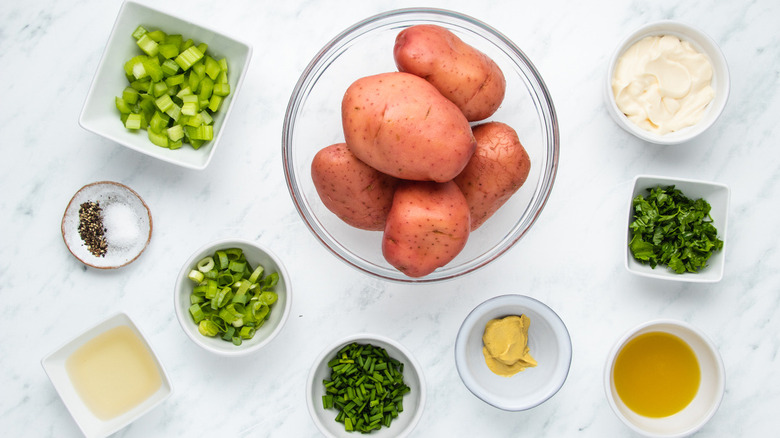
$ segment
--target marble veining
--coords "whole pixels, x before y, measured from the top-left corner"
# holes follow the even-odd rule
[[[407,0],[345,1],[226,2],[160,0],[146,3],[229,33],[253,45],[254,57],[219,148],[207,170],[190,171],[142,155],[80,129],[77,119],[121,3],[117,0],[34,0],[4,4],[0,11],[0,134],[3,156],[0,162],[0,378],[0,428],[4,436],[75,437],[81,434],[40,366],[40,359],[111,313],[126,311],[148,337],[171,376],[175,394],[160,407],[116,434],[123,437],[190,436],[259,437],[318,437],[304,400],[306,377],[317,354],[335,339],[364,330],[392,337],[408,347],[423,366],[429,395],[424,414],[413,437],[478,436],[610,437],[632,435],[608,409],[601,380],[606,354],[623,331],[653,318],[677,318],[699,327],[716,342],[727,368],[726,392],[719,411],[697,436],[775,436],[780,428],[780,357],[780,234],[776,232],[780,197],[780,99],[780,32],[780,3],[774,0],[723,1],[498,1],[431,0],[423,4]],[[434,285],[410,286],[378,281],[345,265],[322,247],[301,221],[287,192],[281,164],[280,140],[284,111],[299,74],[323,45],[345,28],[369,16],[392,9],[418,6],[449,8],[484,21],[514,41],[536,65],[550,90],[558,116],[561,138],[560,165],[551,197],[531,231],[512,249],[490,265],[460,279]],[[731,69],[731,92],[726,109],[716,125],[701,138],[683,145],[664,147],[645,144],[618,128],[603,108],[602,89],[606,64],[619,39],[641,25],[660,19],[680,20],[701,28],[720,44]],[[185,259],[204,243],[227,236],[258,240],[273,248],[287,264],[295,293],[291,316],[283,332],[258,355],[237,359],[215,357],[195,346],[180,329],[171,305],[175,277]],[[549,304],[567,324],[575,351],[565,386],[547,402],[527,412],[503,412],[481,402],[464,387],[455,369],[453,346],[459,326],[470,310],[487,298],[506,293],[523,293]],[[719,283],[705,285],[658,281],[631,276],[623,267],[625,227],[632,178],[642,172],[715,181],[731,186],[725,277]],[[151,208],[154,226],[152,241],[139,260],[114,272],[86,268],[66,251],[59,225],[68,201],[81,186],[99,180],[116,180],[136,190]]]

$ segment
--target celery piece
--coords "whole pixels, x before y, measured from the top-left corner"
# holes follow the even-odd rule
[[[219,60],[218,63],[222,71],[226,73],[228,72],[228,68],[227,59],[225,58],[223,58]]]
[[[174,34],[170,35],[171,34],[167,35],[163,41],[164,44],[171,44],[176,46],[177,52],[178,53],[180,49],[183,39],[182,35],[178,34]]]
[[[179,71],[179,67],[177,63],[171,59],[167,59],[162,63],[161,68],[166,78],[175,75]]]
[[[133,130],[138,130],[141,128],[142,114],[129,114],[125,122],[125,128]]]
[[[152,81],[157,82],[162,80],[164,76],[163,71],[159,63],[156,58],[150,58],[143,62],[143,67],[149,76]]]
[[[132,37],[137,40],[147,33],[147,31],[143,26],[139,25],[134,31],[132,34]]]
[[[197,112],[197,113],[193,115],[189,115],[189,116],[186,121],[184,121],[180,124],[192,127],[197,127],[204,124],[204,122],[200,112]]]
[[[165,112],[169,110],[174,104],[170,96],[165,94],[159,97],[159,98],[155,100],[155,104],[157,108],[161,111]]]
[[[176,75],[170,76],[165,79],[166,84],[170,87],[174,87],[183,83],[185,79],[184,74],[180,74]]]
[[[140,37],[136,42],[139,47],[149,56],[156,56],[158,53],[158,43],[151,38],[150,38],[148,33]]]
[[[168,138],[166,134],[158,133],[151,129],[147,130],[149,140],[154,144],[161,147],[168,148]]]
[[[205,73],[212,81],[216,79],[222,70],[219,63],[210,56],[205,56]]]
[[[149,122],[149,129],[157,133],[161,133],[165,129],[167,128],[168,122],[170,118],[165,114],[161,113],[163,112],[156,111],[152,117]]]
[[[199,113],[204,125],[209,125],[213,124],[213,119],[211,115],[205,110],[204,110]]]
[[[199,78],[203,78],[205,76],[206,72],[206,67],[204,61],[200,61],[192,65],[192,70],[196,72]]]
[[[209,110],[213,113],[217,112],[219,109],[223,100],[223,97],[215,95],[212,95],[209,102],[208,107]]]
[[[201,53],[206,53],[208,49],[208,45],[205,43],[201,43],[197,45],[197,47]]]
[[[135,104],[138,102],[139,94],[137,89],[131,87],[127,87],[123,90],[122,99],[129,104]]]
[[[185,126],[184,130],[188,138],[192,140],[198,140],[209,141],[213,139],[213,125],[201,125],[197,127],[189,126]]]
[[[159,81],[161,82],[155,82],[153,85],[152,93],[155,98],[157,98],[163,95],[163,94],[167,94],[168,87],[164,81]]]
[[[143,80],[138,80],[130,82],[130,87],[136,90],[140,93],[148,94],[151,89],[152,83],[147,77]]]
[[[230,85],[227,83],[218,83],[214,85],[213,94],[215,95],[224,97],[230,94]]]
[[[179,92],[175,96],[181,99],[184,97],[184,96],[193,94],[189,86],[186,86],[179,90]]]
[[[169,139],[168,144],[168,148],[172,150],[178,149],[182,147],[183,145],[183,139],[173,141]]]
[[[203,53],[195,46],[191,46],[185,50],[180,53],[175,59],[175,60],[184,71],[188,70],[189,68],[203,57]]]
[[[115,100],[116,107],[122,115],[123,114],[128,114],[132,113],[132,110],[126,101],[121,97],[116,97]]]
[[[182,42],[180,49],[180,52],[182,52],[186,50],[194,45],[194,43],[192,39],[187,39],[186,41]]]
[[[149,57],[145,55],[137,55],[132,58],[125,63],[124,68],[126,75],[130,76],[134,76],[134,67],[137,63],[141,63]]]
[[[220,72],[220,73],[215,81],[215,83],[228,83],[227,72],[225,71]]]
[[[192,70],[188,73],[187,80],[188,86],[192,91],[194,94],[197,90],[199,85],[202,78],[196,71]]]
[[[143,61],[139,61],[132,65],[132,75],[138,80],[143,79],[150,76],[147,72]]]
[[[180,125],[175,125],[167,129],[167,133],[169,140],[173,141],[177,141],[182,139],[183,137],[184,139],[184,130],[182,126]]]
[[[175,122],[179,122],[177,121],[180,119],[181,113],[181,107],[174,103],[169,109],[164,112]]]
[[[193,149],[197,150],[206,142],[202,140],[190,139],[189,138],[189,142]]]
[[[213,92],[214,84],[213,80],[209,76],[205,76],[199,83],[198,96],[201,100],[209,100]]]
[[[165,39],[166,35],[163,31],[159,30],[156,30],[149,32],[146,34],[149,38],[158,43],[162,42]]]
[[[159,45],[158,50],[159,55],[160,55],[167,59],[175,58],[179,53],[179,45],[177,44],[164,43]]]
[[[190,94],[188,95],[182,96],[182,106],[181,110],[182,114],[189,116],[193,116],[198,113],[199,109],[198,98],[196,95]]]

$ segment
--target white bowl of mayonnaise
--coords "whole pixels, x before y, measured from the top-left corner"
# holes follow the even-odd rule
[[[621,41],[610,60],[604,88],[607,109],[619,126],[643,140],[657,144],[678,144],[691,140],[705,131],[716,122],[723,110],[728,99],[730,84],[728,65],[718,45],[705,33],[689,25],[674,21],[658,21],[644,26],[634,31]]]

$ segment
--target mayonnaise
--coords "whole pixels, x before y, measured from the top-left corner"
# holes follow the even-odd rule
[[[706,107],[714,99],[714,91],[711,85],[713,73],[712,67],[707,57],[695,50],[690,43],[673,36],[648,36],[633,45],[618,59],[612,81],[612,89],[618,108],[634,123],[645,130],[660,134],[673,132],[695,124],[703,117]]]

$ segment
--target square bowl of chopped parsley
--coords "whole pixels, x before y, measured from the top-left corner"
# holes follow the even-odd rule
[[[730,195],[729,187],[720,183],[652,175],[638,175],[634,179],[629,206],[625,267],[636,275],[661,279],[704,283],[721,281],[724,273],[727,223]]]

